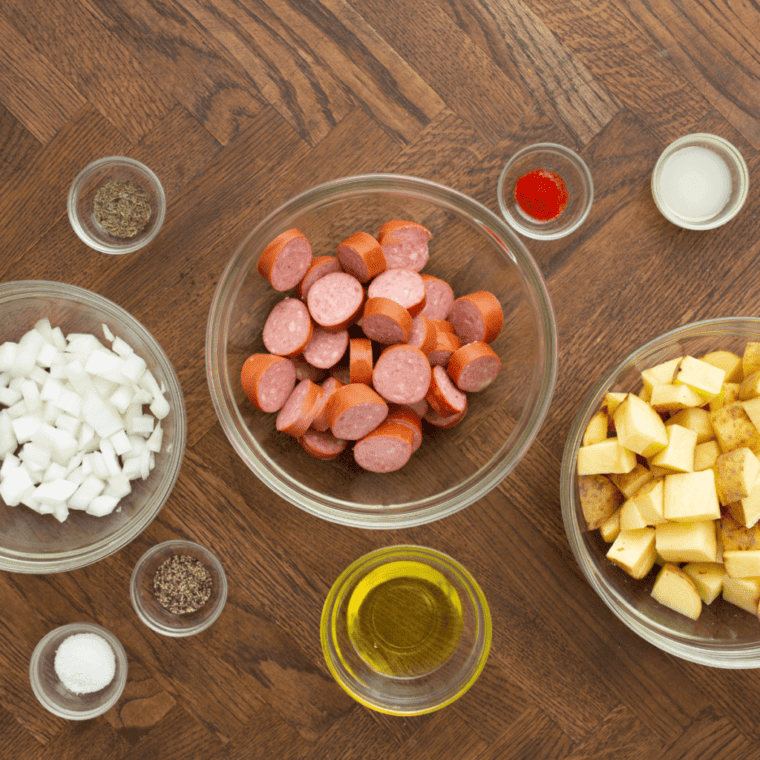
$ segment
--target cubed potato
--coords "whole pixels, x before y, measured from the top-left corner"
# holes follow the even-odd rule
[[[648,526],[648,522],[642,515],[634,499],[632,498],[625,501],[620,508],[620,529],[626,531],[641,529]]]
[[[659,572],[655,580],[651,594],[660,603],[694,620],[698,619],[702,608],[702,601],[698,591],[691,577],[678,567],[670,563],[666,563]]]
[[[678,523],[670,522],[660,524],[655,527],[656,537],[656,550],[666,561],[678,563],[685,562],[715,562],[717,557],[716,531],[714,521],[710,520]]]
[[[606,476],[599,474],[578,477],[579,496],[582,509],[589,530],[597,529],[622,505],[624,498],[621,492]]]
[[[724,370],[725,374],[725,382],[739,382],[743,377],[742,358],[733,352],[725,350],[717,350],[700,357],[701,361],[711,364]]]
[[[664,483],[663,478],[657,478],[650,481],[640,488],[630,499],[635,503],[639,513],[645,521],[646,524],[652,526],[665,522],[664,511]]]
[[[655,385],[663,385],[672,383],[679,365],[684,357],[677,357],[645,370],[641,372],[641,377],[644,388],[651,394],[652,390]]]
[[[694,460],[694,471],[698,471],[714,467],[716,461],[721,452],[721,450],[717,440],[711,440],[696,446]]]
[[[760,370],[760,342],[753,342],[751,341],[746,343],[742,358],[742,373],[745,378],[754,372]]]
[[[760,549],[752,549],[748,550],[724,550],[723,555],[723,562],[727,574],[733,578],[739,578],[756,577],[760,576]]]
[[[760,600],[760,578],[732,578],[726,575],[723,580],[722,597],[724,600],[741,608],[753,614],[757,614],[758,604]]]
[[[722,563],[714,562],[689,562],[681,568],[692,580],[704,604],[710,604],[721,594],[723,586],[723,581],[726,574],[725,569]]]
[[[751,550],[760,548],[760,524],[757,524],[750,528],[748,528],[738,522],[729,514],[722,516],[719,521],[720,539],[720,543],[723,549],[723,553],[734,550]]]
[[[738,523],[747,528],[751,528],[757,523],[760,518],[760,481],[758,481],[748,496],[737,501],[727,505],[730,514]]]
[[[606,543],[613,543],[619,534],[620,532],[620,510],[615,511],[599,528],[601,536]]]
[[[706,402],[718,395],[725,380],[725,370],[690,356],[685,356],[679,364],[673,383],[677,385],[681,384],[686,385],[698,393]]]
[[[687,385],[679,385],[669,384],[667,385],[657,385],[653,387],[650,399],[651,406],[659,413],[670,412],[676,412],[689,407],[698,407],[704,405],[704,399],[695,391]]]
[[[749,400],[760,396],[760,371],[756,371],[745,377],[740,386],[739,395],[739,399],[743,401]]]
[[[605,396],[602,406],[606,408],[609,416],[613,417],[618,406],[624,401],[627,394],[623,392],[608,392]]]
[[[585,446],[604,441],[608,435],[608,423],[609,419],[606,410],[599,410],[590,420],[585,429],[582,444]]]
[[[659,415],[649,404],[633,394],[628,394],[625,400],[618,406],[613,417],[618,439],[621,445],[638,454],[648,457],[664,449],[668,442],[668,435],[664,423]]]
[[[627,532],[622,529],[605,556],[620,567],[632,577],[639,579],[647,575],[654,565],[656,556],[655,549],[655,528],[644,528]]]
[[[760,397],[754,397],[756,398],[749,399],[742,402],[742,406],[745,412],[752,423],[760,431]]]
[[[666,519],[678,521],[712,520],[720,518],[720,510],[715,483],[715,476],[713,470],[709,469],[700,472],[684,473],[676,473],[664,476],[664,515]]]
[[[651,459],[651,465],[659,467],[664,467],[677,472],[692,472],[694,468],[694,460],[697,437],[697,432],[676,424],[667,427],[668,445]]]
[[[745,411],[741,401],[735,401],[710,414],[712,424],[719,444],[723,452],[730,451],[737,448],[744,447],[750,448],[757,455],[760,451],[760,432],[753,424]]]
[[[709,402],[708,406],[709,412],[713,412],[735,401],[739,400],[740,383],[724,383],[721,392]]]
[[[716,477],[716,487],[720,504],[725,505],[747,497],[760,479],[760,461],[748,447],[741,447],[722,454],[717,458],[714,469]]]
[[[711,425],[709,412],[705,409],[700,407],[694,407],[681,410],[665,421],[666,427],[675,424],[697,432],[697,445],[714,439],[715,435]]]
[[[610,478],[620,490],[623,494],[625,498],[629,498],[635,494],[642,486],[653,479],[651,471],[641,463],[638,463],[629,473],[611,474]]]
[[[617,438],[609,438],[602,442],[579,448],[577,460],[577,469],[578,475],[585,475],[619,473],[626,473],[631,471],[637,463],[636,456],[634,452],[620,445]]]

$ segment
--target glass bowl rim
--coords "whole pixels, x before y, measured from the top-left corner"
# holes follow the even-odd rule
[[[110,630],[96,623],[88,622],[76,622],[57,626],[40,639],[34,649],[30,659],[29,672],[30,683],[35,696],[43,707],[59,717],[71,720],[88,720],[102,715],[114,706],[122,696],[128,677],[128,658],[125,648],[117,636]],[[117,670],[118,680],[117,688],[109,699],[100,706],[88,711],[71,711],[61,707],[48,697],[46,692],[42,687],[37,676],[37,666],[42,656],[43,650],[48,642],[55,637],[66,633],[73,635],[80,633],[93,633],[101,636],[107,641],[113,650],[118,666]]]
[[[354,699],[361,704],[376,711],[391,715],[408,716],[427,714],[441,709],[453,703],[469,690],[479,678],[489,657],[492,641],[492,619],[489,604],[482,589],[470,571],[448,553],[426,546],[411,544],[396,544],[375,549],[357,558],[344,569],[332,584],[324,602],[320,619],[320,638],[323,655],[328,668],[335,681]],[[435,702],[424,706],[413,707],[414,702],[410,699],[406,708],[399,705],[393,707],[379,700],[374,700],[356,692],[336,668],[331,655],[331,649],[338,651],[330,632],[339,609],[336,602],[344,596],[345,589],[357,576],[362,575],[365,568],[373,569],[393,561],[396,556],[411,561],[423,561],[426,556],[458,578],[476,614],[476,624],[480,634],[478,638],[482,643],[477,659],[469,673],[456,689]]]
[[[167,452],[166,475],[149,498],[149,503],[155,503],[154,509],[141,509],[140,519],[129,522],[109,538],[99,540],[83,548],[40,554],[31,559],[24,553],[10,553],[3,557],[4,550],[0,549],[0,570],[36,574],[68,571],[81,568],[101,560],[125,547],[145,529],[160,511],[171,493],[179,475],[186,445],[187,425],[184,397],[180,383],[173,366],[166,353],[151,332],[135,317],[125,309],[106,297],[85,288],[55,281],[35,280],[19,280],[0,284],[0,308],[4,303],[31,298],[52,298],[68,301],[75,305],[83,304],[95,310],[105,318],[113,318],[126,325],[151,349],[166,376],[167,391],[172,397],[172,413],[175,418],[175,438],[172,452]],[[118,325],[110,324],[115,335],[118,331]]]
[[[743,207],[748,196],[749,184],[749,171],[745,159],[739,150],[727,139],[712,133],[699,132],[685,135],[675,140],[665,147],[654,166],[650,184],[654,202],[661,214],[670,222],[682,228],[697,231],[714,229],[723,225],[735,217]],[[662,198],[659,191],[658,180],[665,162],[677,151],[685,147],[709,142],[719,148],[721,153],[732,162],[739,178],[740,190],[731,207],[727,206],[710,221],[698,222],[691,222],[680,217],[672,212]]]
[[[342,177],[313,186],[281,204],[261,220],[241,241],[220,276],[208,316],[206,336],[206,368],[207,382],[217,417],[234,450],[264,484],[286,501],[320,518],[346,526],[376,529],[390,529],[414,526],[440,519],[464,508],[481,498],[506,477],[521,459],[537,435],[549,409],[557,378],[558,340],[555,316],[546,284],[538,266],[524,244],[502,220],[481,203],[458,191],[433,181],[407,175],[377,173]],[[330,498],[260,466],[254,469],[248,458],[249,443],[241,433],[245,425],[235,404],[231,387],[224,380],[229,315],[242,283],[251,268],[252,256],[243,255],[251,240],[275,220],[297,206],[302,214],[322,204],[327,199],[334,203],[362,196],[367,193],[402,194],[436,204],[448,212],[461,213],[462,207],[471,218],[470,222],[490,239],[507,241],[510,246],[502,245],[502,253],[512,261],[524,285],[527,298],[533,298],[537,332],[544,342],[542,375],[535,393],[535,404],[530,411],[524,411],[517,424],[525,423],[504,463],[494,466],[493,459],[463,483],[423,500],[393,505],[393,510],[367,505],[361,510],[351,502]],[[259,464],[258,452],[251,448]]]
[[[760,667],[760,628],[757,645],[709,644],[691,641],[671,632],[668,627],[657,623],[630,606],[601,577],[584,548],[582,534],[578,529],[579,509],[575,495],[575,460],[586,422],[615,378],[625,371],[633,368],[643,356],[680,339],[716,334],[731,334],[737,336],[760,335],[760,318],[736,316],[700,320],[668,330],[626,354],[623,358],[613,363],[584,397],[573,419],[564,448],[560,472],[560,499],[563,522],[572,553],[585,579],[615,616],[647,642],[672,655],[697,664],[726,669],[750,669]]]
[[[511,156],[500,173],[497,184],[497,200],[502,215],[510,226],[519,233],[535,240],[556,240],[575,232],[587,219],[593,206],[594,194],[594,187],[592,175],[584,159],[575,151],[561,144],[550,142],[540,142],[523,147]],[[509,170],[517,160],[525,156],[544,151],[560,155],[574,165],[588,190],[588,199],[583,211],[573,223],[569,225],[548,227],[544,230],[538,225],[534,227],[529,226],[509,212],[504,195],[504,183]]]
[[[223,566],[217,556],[207,547],[188,539],[171,539],[159,543],[151,547],[144,552],[135,564],[130,577],[130,596],[133,608],[142,622],[155,632],[169,637],[178,638],[197,634],[207,629],[219,618],[226,604],[228,592],[228,582]],[[143,569],[153,557],[167,549],[175,549],[179,550],[190,548],[201,554],[211,564],[220,587],[219,596],[212,612],[198,622],[195,626],[184,628],[173,628],[163,625],[152,617],[147,610],[140,602],[136,590],[138,577]]]
[[[80,240],[93,249],[102,253],[117,255],[131,253],[141,249],[154,240],[162,228],[166,214],[167,203],[164,187],[154,171],[138,160],[125,156],[111,155],[94,160],[79,171],[70,185],[67,198],[67,211],[70,223]],[[122,243],[107,243],[90,234],[79,219],[77,204],[85,181],[96,171],[104,167],[124,165],[145,175],[152,185],[156,196],[156,219],[152,228],[148,234],[136,241]]]

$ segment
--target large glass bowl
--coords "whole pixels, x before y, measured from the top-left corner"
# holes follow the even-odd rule
[[[741,356],[748,341],[760,341],[760,318],[738,318],[715,319],[688,324],[661,335],[628,355],[604,374],[583,401],[572,424],[565,447],[560,476],[560,494],[564,524],[572,551],[586,579],[612,612],[638,635],[668,653],[699,664],[734,669],[760,667],[760,622],[757,617],[718,597],[709,605],[704,605],[699,619],[694,621],[661,605],[651,597],[653,575],[641,580],[632,579],[623,570],[605,558],[608,547],[597,531],[587,531],[579,500],[576,469],[577,454],[588,421],[597,410],[606,393],[611,391],[638,392],[641,386],[640,372],[659,363],[684,355],[700,356],[710,351],[724,349],[736,352]]]
[[[557,363],[556,327],[549,296],[539,269],[523,243],[499,218],[479,203],[456,191],[430,181],[405,176],[377,174],[338,179],[315,187],[290,200],[261,221],[237,249],[222,275],[211,306],[207,331],[207,373],[213,402],[225,433],[245,464],[276,494],[304,510],[329,521],[365,528],[396,528],[429,522],[460,510],[485,495],[509,474],[533,442],[547,411],[555,383]],[[449,281],[457,296],[485,289],[496,294],[505,312],[504,328],[492,346],[502,359],[502,372],[486,390],[470,396],[469,410],[462,422],[448,430],[427,428],[423,444],[402,469],[386,474],[367,473],[354,464],[350,450],[330,462],[311,459],[292,438],[275,430],[275,415],[258,412],[245,397],[240,384],[241,367],[247,356],[264,350],[261,334],[266,315],[283,298],[257,273],[257,261],[265,246],[280,233],[295,226],[309,238],[315,255],[335,254],[338,244],[358,230],[376,234],[384,221],[401,218],[421,223],[431,231],[430,259],[424,271]]]
[[[25,506],[7,507],[0,498],[0,570],[40,574],[73,570],[91,564],[120,550],[141,533],[156,516],[166,501],[178,477],[185,448],[186,422],[183,394],[175,371],[162,348],[144,326],[122,308],[104,297],[82,288],[57,282],[39,281],[19,281],[0,284],[0,321],[4,341],[17,341],[43,317],[48,317],[53,327],[60,326],[64,333],[93,333],[103,342],[103,324],[107,325],[113,334],[125,340],[145,361],[158,382],[166,389],[165,396],[170,405],[170,413],[162,420],[163,434],[162,451],[155,456],[155,465],[147,479],[132,480],[132,492],[120,500],[118,509],[106,516],[95,517],[78,510],[70,510],[68,518],[61,524],[51,515],[41,515]]]

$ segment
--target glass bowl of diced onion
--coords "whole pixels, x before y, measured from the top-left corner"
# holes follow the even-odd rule
[[[651,593],[664,561],[659,557],[650,571],[641,579],[634,578],[607,558],[614,532],[603,538],[601,529],[589,530],[581,505],[577,469],[578,454],[591,419],[602,407],[608,393],[641,393],[644,386],[641,372],[687,355],[699,359],[713,352],[728,351],[742,358],[747,344],[760,342],[760,318],[736,317],[706,320],[675,328],[633,351],[606,371],[581,403],[568,435],[563,457],[560,479],[560,494],[564,524],[572,551],[586,579],[608,608],[634,632],[650,643],[671,654],[692,662],[714,667],[741,669],[760,667],[760,621],[757,614],[760,586],[759,578],[732,579],[711,589],[717,596],[708,603],[705,596],[696,619],[676,611],[657,600]],[[720,529],[716,521],[718,553],[716,559],[721,560]],[[693,572],[695,568],[685,568],[690,563],[674,562],[679,569]],[[678,411],[664,412],[665,421]],[[721,511],[724,517],[728,509],[722,506]],[[639,456],[637,464],[645,464]],[[721,404],[716,400],[714,410]]]
[[[186,420],[182,391],[174,369],[159,343],[138,320],[112,301],[80,287],[49,281],[19,281],[0,284],[0,317],[4,339],[0,347],[0,570],[40,574],[67,571],[89,565],[123,548],[146,528],[164,505],[178,477],[185,446]]]

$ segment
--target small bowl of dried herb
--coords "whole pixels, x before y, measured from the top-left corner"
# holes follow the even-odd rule
[[[164,221],[166,209],[166,199],[162,185],[156,174],[143,164],[131,158],[112,156],[95,160],[84,168],[75,178],[70,188],[68,198],[68,215],[74,231],[85,244],[98,251],[111,254],[121,254],[134,252],[145,246],[156,237]]]
[[[227,580],[222,566],[213,553],[199,544],[184,540],[171,540],[157,545],[146,552],[136,564],[131,577],[130,592],[133,606],[139,618],[149,627],[160,634],[172,637],[181,637],[194,635],[208,628],[220,615],[227,599]]]

